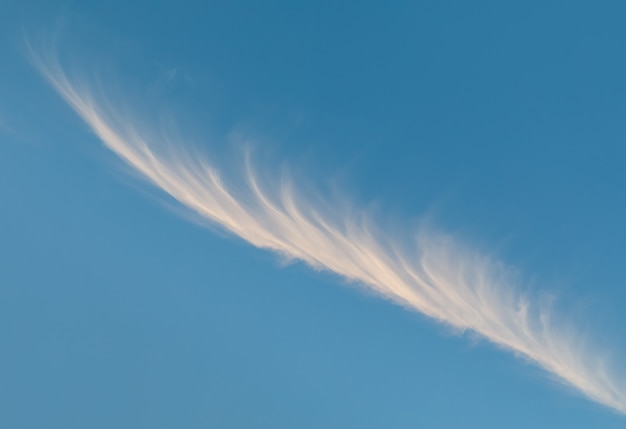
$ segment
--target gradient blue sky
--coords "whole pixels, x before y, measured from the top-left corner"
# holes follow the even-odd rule
[[[440,2],[180,2],[38,1],[4,2],[0,22],[0,426],[10,428],[460,428],[622,428],[626,418],[552,380],[545,372],[472,335],[454,335],[448,328],[359,289],[332,274],[316,272],[300,262],[284,266],[277,256],[182,218],[175,203],[138,179],[107,149],[29,63],[25,40],[54,36],[68,68],[89,73],[96,67],[101,78],[156,123],[175,119],[180,130],[222,160],[236,159],[237,145],[224,143],[230,134],[253,139],[260,163],[270,169],[286,164],[324,193],[337,186],[357,207],[371,207],[390,224],[408,225],[424,216],[469,245],[517,268],[527,288],[558,295],[558,313],[616,357],[618,374],[624,375],[626,350],[626,139],[626,4],[618,1]]]

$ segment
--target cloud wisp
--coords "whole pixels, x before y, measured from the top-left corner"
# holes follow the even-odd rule
[[[471,331],[535,364],[592,400],[626,415],[626,382],[608,367],[603,354],[590,345],[573,328],[555,321],[549,305],[541,305],[542,300],[522,293],[518,280],[510,268],[461,244],[452,237],[433,232],[428,228],[418,229],[410,240],[385,233],[365,213],[329,203],[310,193],[300,192],[288,175],[276,180],[263,180],[247,156],[239,177],[226,176],[206,158],[191,152],[190,148],[161,131],[159,127],[136,121],[108,97],[102,85],[91,84],[68,73],[53,50],[36,50],[31,48],[31,57],[38,70],[108,148],[150,182],[196,214],[257,247],[273,251],[288,259],[300,260],[317,269],[330,271],[407,308],[419,312],[460,332]]]

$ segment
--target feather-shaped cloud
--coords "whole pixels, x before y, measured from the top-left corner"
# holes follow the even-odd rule
[[[69,75],[52,49],[35,50],[31,48],[33,63],[46,79],[110,150],[149,181],[197,214],[257,247],[272,250],[289,259],[301,260],[313,267],[333,272],[393,301],[461,331],[473,331],[500,347],[509,350],[544,369],[594,401],[626,414],[626,384],[607,368],[603,355],[585,342],[573,328],[554,322],[549,308],[522,293],[510,268],[458,243],[455,239],[423,228],[413,234],[414,240],[401,239],[382,232],[365,214],[330,204],[319,198],[299,192],[289,177],[273,181],[261,181],[248,157],[240,178],[226,177],[207,159],[184,149],[182,141],[174,142],[155,127],[140,124],[118,110],[118,106],[105,95],[102,86],[90,85]]]

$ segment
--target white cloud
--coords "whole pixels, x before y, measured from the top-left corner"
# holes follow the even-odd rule
[[[426,226],[415,232],[412,240],[383,233],[366,214],[338,205],[333,205],[310,193],[301,193],[287,174],[276,180],[262,180],[247,156],[241,177],[225,176],[209,160],[184,148],[184,144],[163,133],[158,126],[151,127],[134,120],[107,97],[103,88],[69,76],[58,60],[53,50],[31,51],[33,60],[38,69],[108,148],[155,185],[200,216],[220,226],[257,247],[271,250],[289,259],[302,260],[314,268],[333,272],[405,307],[419,312],[460,331],[473,331],[497,345],[541,367],[592,400],[626,414],[626,383],[609,369],[601,353],[581,338],[574,328],[555,322],[549,305],[542,305],[541,300],[523,294],[511,269],[459,243],[452,237],[436,233]]]

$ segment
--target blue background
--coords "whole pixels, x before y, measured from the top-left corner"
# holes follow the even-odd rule
[[[24,35],[41,35],[62,27],[61,43],[79,64],[103,64],[147,106],[155,101],[181,115],[181,127],[195,130],[197,135],[224,135],[236,128],[259,138],[261,153],[266,147],[317,183],[332,175],[360,205],[375,201],[382,212],[410,219],[429,213],[447,229],[519,268],[535,284],[564,296],[565,307],[583,308],[596,334],[625,357],[626,197],[626,80],[626,4],[618,1],[436,2],[129,2],[83,1],[74,3],[29,1],[3,3],[0,28],[0,426],[10,428],[209,428],[417,428],[623,428],[625,419],[550,381],[538,370],[489,345],[453,336],[427,319],[348,287],[332,275],[317,273],[300,264],[282,267],[272,255],[191,224],[161,206],[158,193],[134,182],[29,65],[24,53]]]

